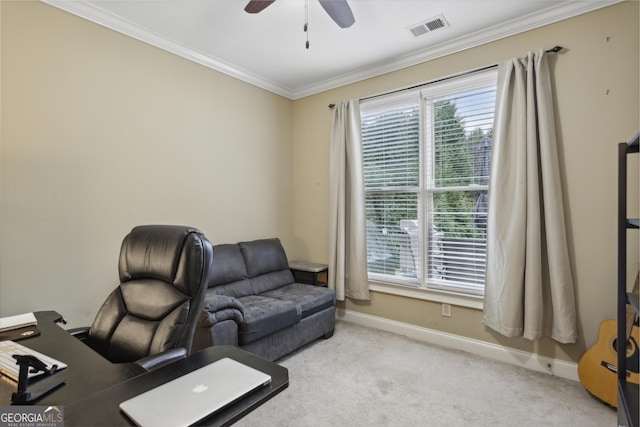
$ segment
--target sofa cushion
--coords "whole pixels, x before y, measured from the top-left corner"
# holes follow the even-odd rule
[[[327,288],[305,284],[293,283],[262,294],[264,296],[290,302],[299,305],[301,310],[301,317],[305,318],[313,314],[335,305],[335,291]]]
[[[209,287],[214,287],[223,284],[239,281],[247,278],[247,272],[243,256],[239,246],[235,244],[220,244],[214,246],[215,260],[211,273],[209,281]]]
[[[269,239],[262,239],[249,242],[242,242],[238,243],[245,261],[247,274],[249,278],[275,271],[284,270],[289,268],[288,261],[283,246],[278,238],[273,238]]]
[[[259,295],[272,290],[285,286],[294,282],[292,274],[288,268],[284,270],[274,271],[257,276],[249,279],[254,294]]]
[[[208,293],[226,295],[234,297],[239,297],[254,294],[250,281],[247,278],[247,272],[244,259],[239,246],[236,244],[220,244],[214,246],[214,259],[208,285],[209,289]]]
[[[255,295],[281,287],[294,282],[293,276],[289,268],[288,262],[284,248],[278,238],[270,238],[238,243],[245,261],[248,277],[251,283],[252,290]]]
[[[239,325],[238,332],[239,336],[238,341],[240,345],[247,344],[254,341],[299,322],[301,317],[300,307],[292,302],[258,295],[250,295],[239,299],[244,310],[244,321]]]
[[[227,295],[232,297],[239,298],[244,296],[251,295],[255,294],[252,287],[249,279],[245,279],[239,281],[221,285],[208,289],[206,294],[205,299],[210,295]]]

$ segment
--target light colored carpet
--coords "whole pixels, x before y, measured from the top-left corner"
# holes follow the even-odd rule
[[[615,410],[597,401],[586,392],[580,383],[494,361],[463,352],[426,344],[409,338],[339,320],[334,337],[327,340],[319,340],[277,362],[289,370],[290,384],[288,388],[238,422],[238,427],[265,426],[532,426],[616,426]]]

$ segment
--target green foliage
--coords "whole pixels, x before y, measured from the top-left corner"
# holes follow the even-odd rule
[[[478,184],[477,177],[481,174],[480,167],[485,155],[481,151],[481,144],[491,137],[491,130],[485,133],[480,127],[466,134],[463,118],[459,116],[454,100],[443,100],[435,103],[434,108],[434,177],[436,188],[468,186],[472,184]],[[433,203],[433,217],[436,230],[443,232],[445,237],[458,237],[471,238],[482,237],[484,230],[478,230],[474,223],[473,213],[480,193],[476,191],[458,190],[450,191],[434,192]]]
[[[365,187],[367,191],[366,205],[367,219],[377,226],[376,232],[385,240],[387,247],[395,259],[408,243],[406,233],[399,228],[401,219],[418,219],[418,191],[420,180],[420,109],[416,106],[363,117],[362,124],[365,161]],[[492,138],[492,129],[484,130],[478,127],[469,132],[465,130],[464,118],[459,115],[455,100],[442,100],[435,103],[433,109],[433,169],[430,173],[435,183],[432,202],[427,201],[431,207],[433,217],[432,230],[438,231],[442,238],[484,238],[485,229],[475,226],[473,215],[481,190],[459,189],[473,184],[487,185],[487,179],[480,176],[488,173],[487,160]],[[385,271],[387,267],[379,267]]]

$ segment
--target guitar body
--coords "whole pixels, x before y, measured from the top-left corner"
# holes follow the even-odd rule
[[[581,358],[578,365],[578,376],[584,387],[593,395],[613,407],[617,407],[617,350],[616,346],[617,340],[617,322],[613,320],[606,320],[600,324],[598,341]],[[639,352],[638,348],[639,336],[638,326],[633,326],[626,347],[627,369],[627,381],[637,384],[639,383]]]

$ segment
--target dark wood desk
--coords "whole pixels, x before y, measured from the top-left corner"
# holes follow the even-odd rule
[[[61,315],[54,311],[44,311],[34,313],[37,319],[37,325],[42,335],[18,341],[23,345],[64,362],[69,366],[65,369],[66,383],[42,398],[35,403],[41,405],[65,405],[93,393],[132,378],[144,372],[142,368],[135,364],[113,364],[71,335],[55,322]],[[16,383],[0,374],[0,405],[11,405],[11,392],[16,391]]]
[[[231,346],[221,346],[211,347],[171,364],[150,372],[145,372],[137,364],[114,364],[105,359],[61,328],[54,321],[61,317],[57,312],[35,312],[38,322],[38,327],[41,332],[40,336],[19,341],[24,345],[51,356],[68,364],[66,375],[66,383],[35,403],[39,405],[55,405],[64,406],[65,426],[74,426],[107,425],[112,426],[133,424],[119,409],[118,405],[123,401],[141,393],[222,358],[229,357],[273,376],[271,384],[243,398],[205,420],[202,425],[226,425],[231,424],[287,387],[289,382],[287,369],[247,352]],[[16,383],[0,375],[0,406],[10,404],[11,393],[15,391]]]

